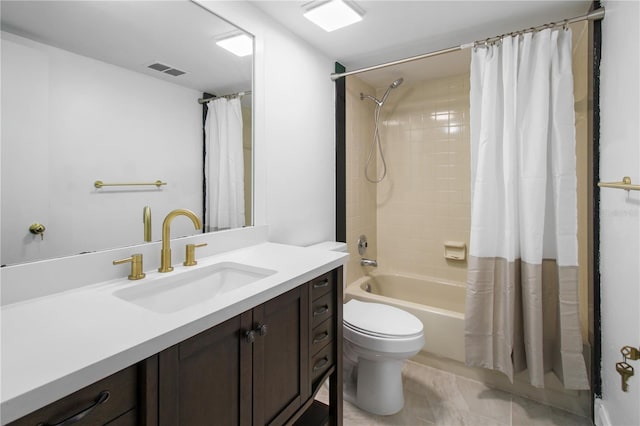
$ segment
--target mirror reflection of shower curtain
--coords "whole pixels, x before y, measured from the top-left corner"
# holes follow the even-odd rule
[[[213,231],[241,227],[245,225],[243,148],[242,131],[243,125],[240,98],[218,98],[208,103],[208,109],[205,124],[205,142],[206,150],[205,165],[207,188],[207,216],[208,230]]]
[[[548,30],[505,38],[497,45],[474,49],[471,68],[471,165],[472,209],[465,319],[466,364],[502,371],[512,381],[515,373],[527,368],[530,384],[543,388],[545,372],[553,370],[567,389],[589,389],[578,314],[577,211],[577,190],[573,85],[570,30]]]

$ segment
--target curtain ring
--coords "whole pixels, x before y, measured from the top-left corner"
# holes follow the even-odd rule
[[[568,31],[569,29],[569,24],[568,19],[565,19],[564,22],[563,27],[564,31]]]

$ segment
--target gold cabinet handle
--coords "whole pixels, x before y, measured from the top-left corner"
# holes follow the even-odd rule
[[[131,263],[131,272],[127,279],[132,280],[138,280],[143,278],[146,276],[143,270],[143,254],[134,254],[130,257],[125,259],[117,260],[113,260],[113,265],[117,265],[127,263]]]
[[[193,266],[197,264],[197,262],[195,259],[195,249],[198,248],[202,247],[207,246],[207,243],[202,243],[200,244],[187,244],[186,247],[185,260],[183,263],[184,266]]]

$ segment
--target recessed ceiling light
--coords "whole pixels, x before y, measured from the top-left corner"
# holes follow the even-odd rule
[[[313,6],[302,15],[326,31],[329,32],[342,28],[362,20],[362,14],[351,5],[342,0],[331,0],[320,3],[316,6]]]
[[[251,55],[253,51],[253,42],[251,38],[245,34],[239,34],[216,41],[216,44],[234,54],[240,57]]]

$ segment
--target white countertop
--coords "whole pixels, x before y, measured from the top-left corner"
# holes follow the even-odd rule
[[[104,282],[3,306],[1,313],[2,334],[1,385],[1,425],[8,423],[169,347],[258,305],[344,263],[348,255],[344,253],[270,243],[263,243],[200,259],[195,267],[176,266],[174,271],[168,274],[151,272],[142,280],[129,282],[126,278]],[[220,262],[234,262],[277,271],[276,273],[239,289],[231,291],[173,313],[160,314],[143,308],[114,296],[115,291],[126,287],[150,285],[162,278]]]

